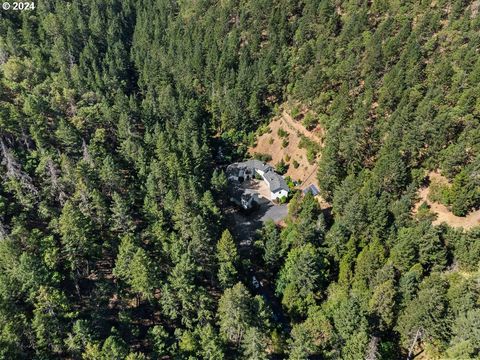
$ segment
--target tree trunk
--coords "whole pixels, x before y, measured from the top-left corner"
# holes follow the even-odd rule
[[[421,337],[421,328],[418,328],[417,332],[416,333],[413,341],[409,349],[409,354],[408,352],[407,360],[412,360],[413,358],[413,351],[418,341]]]

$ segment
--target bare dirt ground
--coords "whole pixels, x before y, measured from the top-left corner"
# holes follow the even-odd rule
[[[307,137],[313,141],[318,142],[322,145],[322,141],[324,134],[323,129],[319,126],[312,130],[313,131],[308,131],[301,123],[293,119],[289,113],[285,110],[282,111],[282,117],[287,125],[291,130],[295,130],[301,134]]]
[[[268,186],[265,181],[257,180],[251,179],[253,180],[244,181],[241,185],[241,187],[249,192],[253,192],[257,193],[259,197],[266,199],[269,202],[271,198],[271,194],[269,189]]]
[[[416,213],[421,204],[425,201],[430,207],[430,211],[436,214],[437,218],[433,221],[433,225],[438,225],[442,223],[447,223],[449,226],[459,228],[469,229],[480,225],[480,210],[475,211],[470,213],[464,217],[455,216],[445,205],[435,202],[433,202],[428,199],[429,191],[429,187],[424,187],[420,189],[418,194],[420,199],[415,206],[414,213]],[[442,183],[448,182],[449,181],[438,172],[431,172],[427,175],[430,179]]]
[[[299,147],[301,134],[316,142],[321,143],[321,138],[314,133],[307,131],[302,124],[292,119],[285,110],[281,116],[273,120],[269,125],[271,131],[257,138],[257,142],[256,146],[249,149],[249,154],[259,153],[272,155],[272,159],[268,164],[274,166],[288,155],[290,159],[287,163],[289,167],[285,175],[290,177],[295,181],[299,181],[303,184],[298,188],[303,189],[312,184],[318,187],[316,176],[317,164],[317,160],[312,164],[309,163],[306,156],[306,150]],[[282,147],[283,138],[278,135],[278,129],[282,129],[288,133],[288,146]],[[299,163],[298,169],[293,166],[294,160]]]

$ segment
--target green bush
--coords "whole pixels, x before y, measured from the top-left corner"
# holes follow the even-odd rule
[[[443,184],[435,180],[432,180],[429,186],[429,190],[428,199],[433,202],[437,202],[446,205],[450,205],[450,186],[447,184]]]
[[[312,113],[307,113],[304,118],[302,123],[305,128],[310,131],[314,129],[318,124],[318,119],[311,114]]]
[[[289,133],[282,128],[279,128],[277,132],[278,136],[282,138],[285,138],[289,136]]]
[[[312,164],[313,164],[317,156],[320,151],[320,145],[304,136],[301,136],[301,139],[298,147],[306,149],[307,153],[307,159],[311,165]]]
[[[431,221],[435,220],[436,216],[436,214],[435,214],[430,211],[430,206],[426,203],[428,202],[423,202],[419,207],[416,215],[417,219],[422,220],[431,220]]]
[[[296,119],[300,114],[300,110],[298,106],[294,106],[291,110],[291,114],[292,118]]]
[[[287,203],[288,199],[288,197],[282,196],[284,197],[280,197],[278,200],[278,201],[279,204],[283,204]]]
[[[271,130],[268,124],[263,124],[265,125],[262,125],[258,128],[257,133],[258,136],[261,136],[268,133],[271,133]]]
[[[253,158],[264,162],[268,162],[272,160],[272,156],[270,154],[260,153],[254,153],[253,156]]]
[[[283,159],[278,163],[276,164],[275,169],[276,172],[283,175],[284,174],[287,172],[288,168],[288,163],[287,165]]]

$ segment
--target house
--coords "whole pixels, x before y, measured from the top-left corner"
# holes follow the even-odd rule
[[[229,181],[235,181],[242,182],[253,178],[257,175],[261,176],[268,186],[270,191],[270,196],[271,200],[279,199],[288,196],[289,192],[289,188],[286,182],[282,176],[276,173],[270,165],[266,164],[261,161],[252,159],[242,162],[232,164],[227,167],[227,177]]]
[[[227,167],[227,174],[228,180],[230,180],[242,182],[246,180],[253,179],[255,176],[255,174],[259,174],[261,177],[265,173],[274,170],[271,166],[262,162],[258,160],[246,160],[248,161],[237,163],[233,163]]]
[[[242,208],[243,210],[248,211],[253,210],[259,202],[258,195],[254,193],[238,188],[232,190],[232,195],[231,193],[230,201],[231,201]]]
[[[289,188],[286,182],[282,176],[273,171],[268,171],[262,176],[264,180],[269,186],[271,196],[271,200],[273,200],[288,196]]]

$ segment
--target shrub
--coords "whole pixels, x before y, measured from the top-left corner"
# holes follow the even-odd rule
[[[283,196],[284,197],[280,197],[278,200],[278,201],[279,204],[283,204],[287,203],[288,199],[287,197]]]
[[[274,143],[274,139],[272,136],[269,140],[269,144],[272,145]]]
[[[285,157],[285,162],[288,162],[286,163],[290,162],[291,158],[291,157],[288,153]]]
[[[282,138],[285,138],[289,136],[289,133],[282,128],[279,128],[277,132],[278,136]]]
[[[291,110],[291,114],[292,118],[296,119],[300,114],[300,110],[298,106],[294,106]]]
[[[258,128],[257,133],[258,136],[261,136],[267,133],[271,133],[271,130],[268,124],[263,124],[265,125],[262,125]]]
[[[309,148],[307,150],[307,159],[309,163],[309,164],[313,164],[315,161],[316,155],[317,155],[315,151],[313,149]]]
[[[272,160],[272,156],[270,154],[258,153],[254,153],[253,156],[253,158],[264,162],[268,162]]]
[[[276,172],[283,175],[283,174],[287,172],[288,168],[288,164],[285,163],[283,159],[278,163],[276,164],[275,169]]]
[[[437,202],[445,205],[449,205],[450,192],[450,188],[448,184],[445,184],[440,182],[436,180],[432,180],[430,184],[429,189],[428,199],[433,202]]]
[[[310,131],[314,129],[317,125],[319,120],[310,113],[307,113],[304,118],[303,121],[303,125],[306,129]]]
[[[316,157],[320,150],[320,145],[304,136],[301,136],[301,139],[299,145],[300,148],[305,148],[307,152],[307,159],[311,165],[314,162]]]
[[[288,139],[284,138],[286,139],[283,139],[282,144],[282,148],[284,148],[288,147],[289,143]]]
[[[430,206],[426,203],[428,202],[423,202],[419,207],[416,216],[419,220],[430,220],[432,221],[436,219],[437,215],[433,213],[430,210]]]
[[[295,187],[295,183],[291,177],[290,176],[286,176],[288,177],[285,177],[285,180],[289,188],[292,189]]]
[[[293,160],[293,166],[296,170],[298,168],[300,164],[299,164],[297,160]]]

